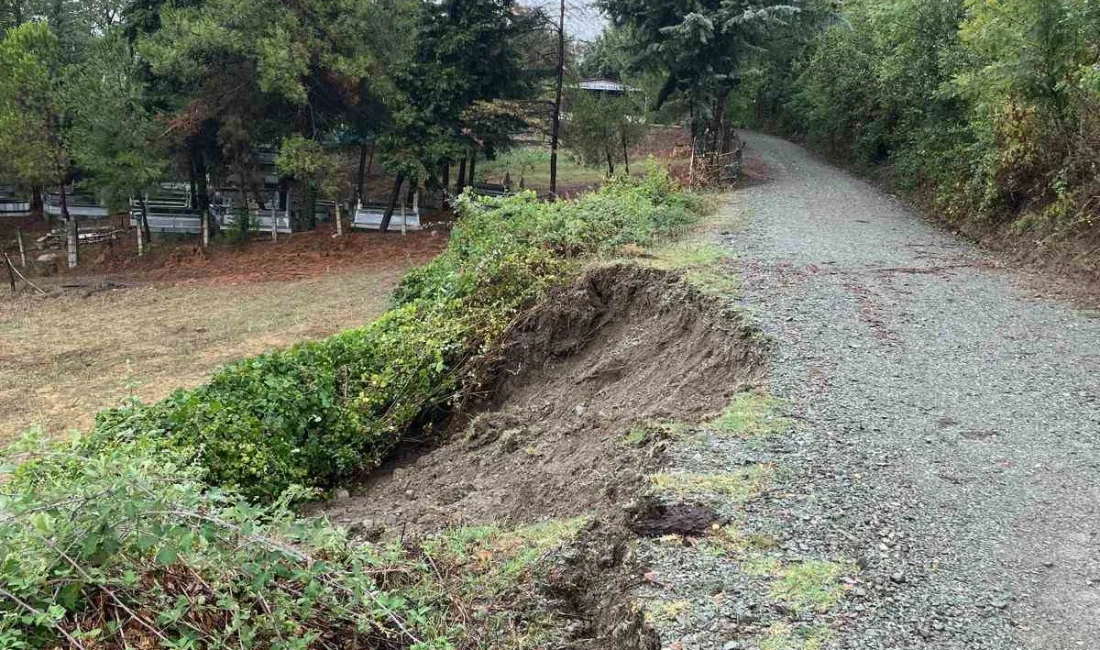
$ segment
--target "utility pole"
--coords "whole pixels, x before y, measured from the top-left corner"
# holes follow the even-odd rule
[[[566,0],[561,0],[558,30],[559,42],[556,85],[556,95],[552,120],[550,175],[550,191],[553,198],[557,198],[557,164],[561,116],[561,107],[563,90],[565,55],[565,36],[564,25],[566,6]]]

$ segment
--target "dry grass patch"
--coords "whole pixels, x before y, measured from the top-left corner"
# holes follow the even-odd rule
[[[32,426],[41,426],[51,435],[91,425],[94,413],[132,394],[144,400],[157,400],[180,388],[193,387],[206,379],[214,369],[230,361],[305,340],[320,338],[367,322],[384,312],[390,292],[409,265],[397,264],[393,268],[366,273],[323,276],[292,282],[212,286],[208,284],[165,286],[154,285],[90,294],[79,293],[44,299],[28,297],[0,300],[0,445]]]

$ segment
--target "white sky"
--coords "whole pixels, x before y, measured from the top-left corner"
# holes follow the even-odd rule
[[[606,22],[591,0],[566,0],[566,32],[573,38],[583,41],[593,41],[603,29]],[[543,8],[550,17],[556,20],[560,9],[560,0],[519,0],[522,5]]]

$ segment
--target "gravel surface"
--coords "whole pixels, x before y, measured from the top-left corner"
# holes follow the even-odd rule
[[[799,424],[791,434],[764,443],[761,450],[714,446],[695,463],[726,452],[729,463],[744,463],[746,454],[763,454],[785,468],[786,484],[750,505],[747,525],[774,530],[789,551],[815,555],[845,554],[863,568],[837,616],[844,619],[830,645],[843,648],[1100,649],[1100,321],[1065,306],[1033,298],[980,251],[929,224],[898,201],[788,142],[747,133],[748,150],[768,167],[768,180],[734,193],[729,210],[747,216],[746,229],[725,236],[738,257],[744,284],[741,305],[775,343],[771,389]],[[699,645],[723,647],[723,638],[709,638]]]

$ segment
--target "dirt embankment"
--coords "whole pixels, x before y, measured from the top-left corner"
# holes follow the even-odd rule
[[[412,449],[378,471],[350,497],[329,503],[324,512],[336,521],[409,535],[450,526],[500,522],[516,524],[608,512],[635,492],[654,463],[654,449],[642,450],[623,441],[633,426],[664,421],[690,421],[718,413],[734,393],[758,379],[759,353],[748,331],[716,310],[716,305],[670,273],[622,265],[599,268],[555,294],[517,323],[491,371],[495,381],[485,395],[456,416],[447,439],[434,449]]]
[[[517,322],[499,356],[489,363],[489,386],[454,417],[449,434],[434,447],[409,449],[354,490],[324,505],[321,513],[368,538],[407,538],[457,526],[491,524],[515,525],[585,516],[592,522],[562,557],[562,565],[549,586],[553,596],[587,622],[577,634],[605,648],[649,648],[654,640],[625,599],[627,583],[635,577],[624,542],[629,536],[626,511],[637,513],[636,501],[646,490],[649,475],[660,463],[662,444],[628,444],[632,428],[665,421],[697,421],[720,411],[734,394],[759,380],[761,353],[755,335],[736,318],[671,273],[623,265],[595,268],[575,283],[556,292]]]

